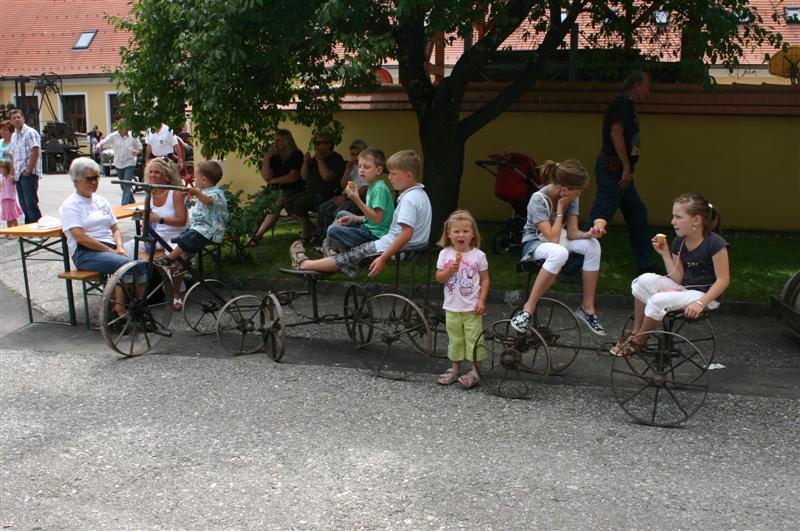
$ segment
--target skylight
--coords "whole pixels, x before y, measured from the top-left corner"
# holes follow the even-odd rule
[[[82,32],[73,46],[73,49],[87,49],[92,42],[98,30],[89,30]]]

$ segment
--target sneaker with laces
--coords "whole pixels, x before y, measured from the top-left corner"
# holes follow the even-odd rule
[[[580,307],[575,312],[578,317],[585,323],[592,332],[596,334],[601,336],[605,336],[606,332],[604,328],[599,321],[597,314],[589,314]]]
[[[526,311],[522,310],[515,314],[512,318],[510,322],[511,327],[518,332],[525,333],[530,323],[531,315]]]

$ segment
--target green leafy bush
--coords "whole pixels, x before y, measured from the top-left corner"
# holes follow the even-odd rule
[[[252,261],[251,248],[246,245],[261,222],[267,214],[277,213],[276,203],[279,194],[278,190],[262,190],[255,194],[248,194],[243,202],[242,197],[244,193],[241,189],[232,194],[229,185],[223,185],[223,189],[228,203],[229,219],[226,234],[226,241],[229,251],[228,258],[234,263],[243,263]]]

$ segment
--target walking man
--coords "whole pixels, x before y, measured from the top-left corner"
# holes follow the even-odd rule
[[[141,141],[129,134],[125,127],[120,126],[116,132],[112,132],[98,143],[97,149],[101,151],[106,147],[110,145],[114,152],[114,157],[113,164],[117,171],[117,176],[119,180],[128,181],[132,181],[137,161],[137,157],[142,149]],[[134,203],[135,201],[131,186],[121,185],[122,189],[122,205]]]
[[[614,99],[606,110],[602,128],[603,145],[596,161],[595,174],[597,191],[589,219],[589,224],[599,218],[611,221],[618,208],[622,213],[625,221],[639,274],[647,272],[655,272],[656,268],[651,242],[647,208],[637,192],[633,178],[635,167],[640,155],[640,131],[639,122],[635,109],[635,103],[644,101],[650,93],[650,79],[648,74],[638,71],[633,71],[627,77],[623,86],[623,92]]]
[[[25,124],[25,118],[20,110],[15,109],[9,112],[9,118],[15,129],[11,139],[14,167],[17,183],[17,191],[19,202],[25,217],[25,223],[37,222],[41,217],[38,195],[38,181],[42,173],[40,135],[36,130]]]

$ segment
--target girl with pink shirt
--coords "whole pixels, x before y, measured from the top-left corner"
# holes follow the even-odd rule
[[[473,387],[479,380],[478,371],[479,363],[486,358],[486,350],[482,343],[478,347],[477,352],[473,350],[483,329],[483,316],[486,311],[486,300],[488,296],[490,282],[486,255],[480,249],[480,237],[475,219],[470,213],[464,210],[459,210],[452,213],[445,222],[443,234],[438,244],[443,248],[438,257],[437,264],[436,281],[445,285],[443,306],[446,316],[446,327],[448,338],[448,357],[452,362],[452,367],[438,377],[437,382],[442,385],[449,385],[457,381],[466,389]],[[473,359],[472,369],[466,374],[459,376],[462,360]]]
[[[2,210],[1,219],[6,221],[7,227],[18,226],[17,220],[23,213],[16,199],[16,188],[13,176],[13,164],[11,159],[0,159],[0,203]],[[11,239],[14,237],[7,234],[6,239]]]

